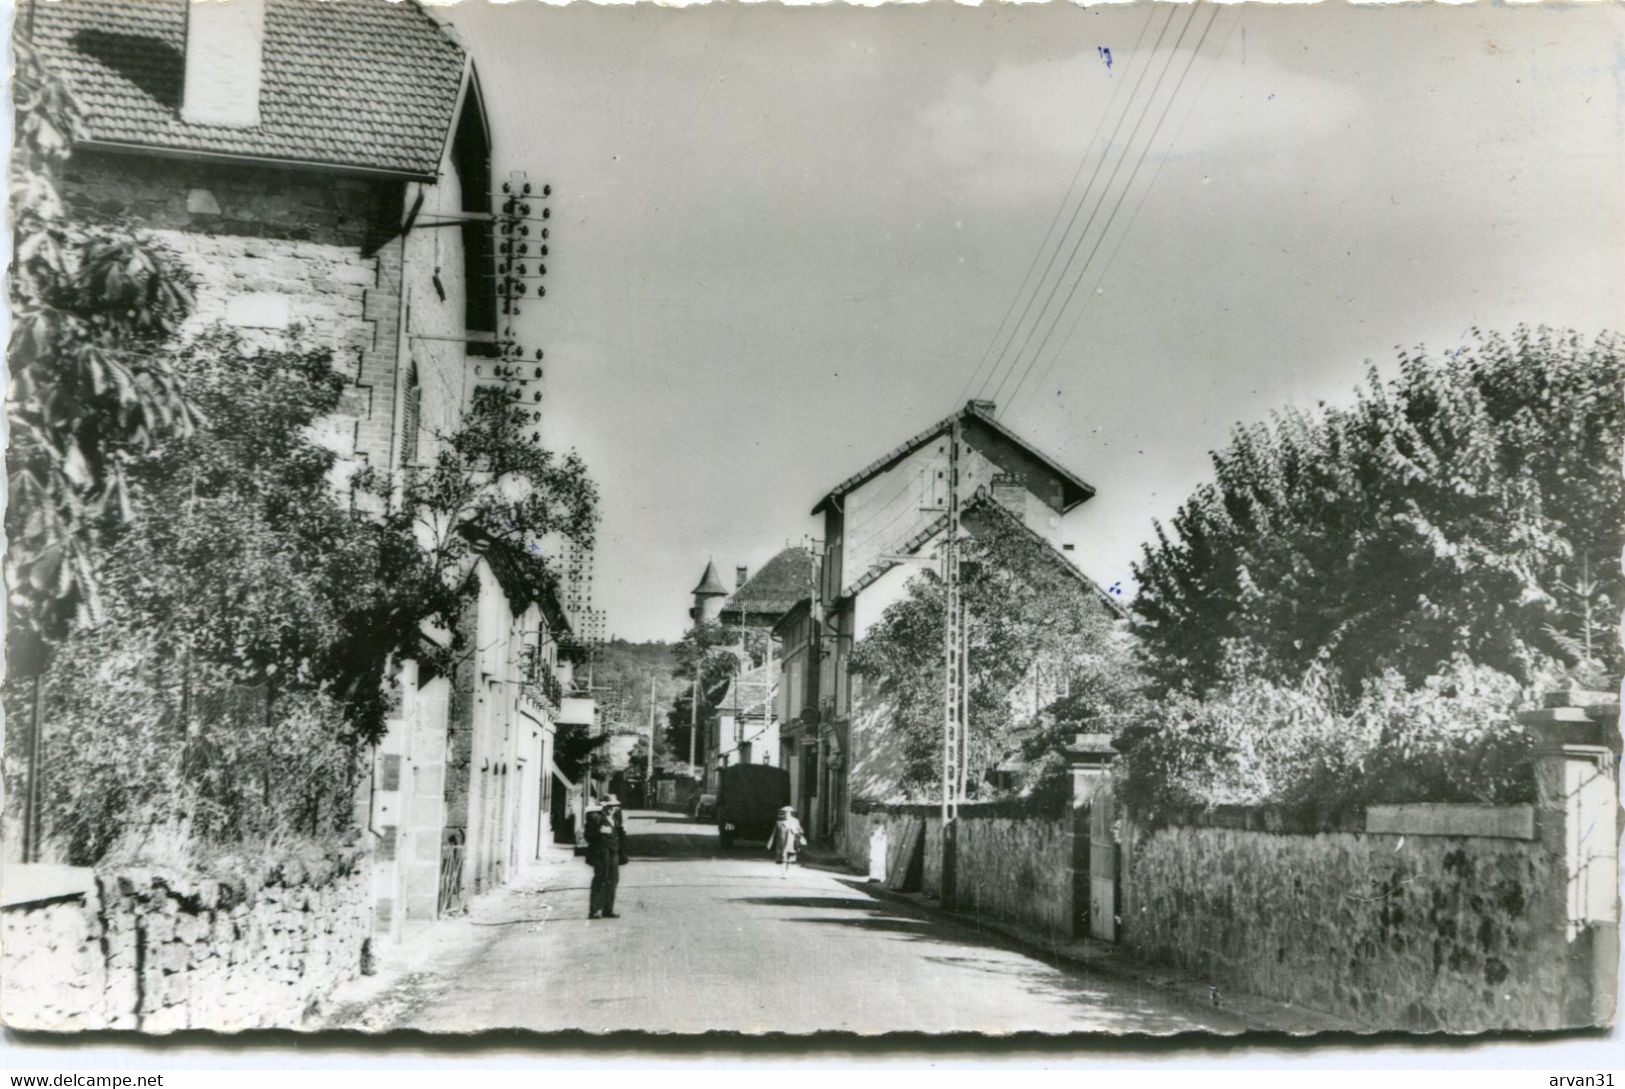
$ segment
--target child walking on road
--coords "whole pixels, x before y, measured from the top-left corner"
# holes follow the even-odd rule
[[[797,851],[805,844],[805,834],[791,806],[784,806],[779,811],[773,832],[767,845],[770,853],[781,866],[781,878],[787,878],[790,865],[796,860]]]

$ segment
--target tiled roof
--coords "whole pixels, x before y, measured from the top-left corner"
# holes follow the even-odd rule
[[[723,605],[722,616],[750,614],[769,615],[776,619],[800,600],[807,597],[813,584],[813,558],[806,549],[793,546],[784,549],[747,580]]]
[[[691,592],[693,595],[714,596],[726,596],[727,592],[722,584],[714,565],[713,561],[709,561],[700,582]]]
[[[972,422],[986,427],[1021,449],[1040,463],[1061,481],[1064,499],[1063,510],[1068,510],[1096,494],[1094,488],[1057,463],[995,419],[991,402],[967,401],[965,407],[917,434],[836,486],[813,508],[812,513],[817,515],[837,500],[879,474],[886,471],[922,446],[946,432],[955,421]]]
[[[730,682],[716,705],[719,709],[732,712],[737,709],[742,719],[766,719],[772,711],[771,696],[777,685],[777,662],[771,670],[766,662],[736,675]]]
[[[266,0],[260,124],[245,128],[191,123],[181,119],[188,0],[28,0],[16,16],[25,34],[29,25],[41,60],[66,79],[85,109],[89,143],[287,161],[424,177],[436,174],[466,68],[464,51],[412,0]]]

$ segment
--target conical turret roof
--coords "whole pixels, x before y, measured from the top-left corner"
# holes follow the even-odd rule
[[[727,596],[728,592],[723,586],[715,568],[713,561],[709,561],[701,580],[691,593],[695,596]]]

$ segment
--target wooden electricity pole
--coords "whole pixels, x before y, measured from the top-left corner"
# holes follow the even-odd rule
[[[654,786],[654,755],[656,740],[655,675],[652,670],[648,673],[649,697],[649,742],[646,758],[645,780],[646,794],[652,793]],[[653,798],[646,798],[645,805],[651,804]]]
[[[691,697],[691,725],[688,748],[688,762],[692,770],[695,766],[696,760],[696,739],[698,727],[698,703],[700,687],[700,661],[696,661],[696,665]]]

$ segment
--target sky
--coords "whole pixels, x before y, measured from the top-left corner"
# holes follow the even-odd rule
[[[468,1],[439,11],[471,49],[488,99],[499,179],[514,170],[554,187],[547,299],[526,312],[526,341],[546,350],[544,441],[584,455],[602,492],[594,594],[613,634],[632,639],[676,638],[687,624],[689,593],[710,558],[727,578],[820,530],[809,510],[831,486],[977,394],[996,400],[999,418],[1098,489],[1065,523],[1075,561],[1101,584],[1131,591],[1140,545],[1210,473],[1208,455],[1233,429],[1286,407],[1348,400],[1372,364],[1390,370],[1398,346],[1453,350],[1471,330],[1543,323],[1594,332],[1625,327],[1625,7],[1589,6],[1223,7],[1156,6],[993,5],[609,7]]]

